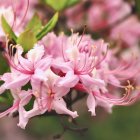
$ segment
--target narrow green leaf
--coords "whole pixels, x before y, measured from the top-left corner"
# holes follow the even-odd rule
[[[58,11],[51,19],[43,28],[36,36],[37,40],[40,40],[41,39],[49,32],[54,28],[58,20]]]
[[[35,13],[32,18],[29,22],[26,27],[26,30],[32,30],[36,35],[38,33],[42,26],[42,23],[38,15]]]
[[[17,40],[17,44],[20,44],[24,49],[26,51],[31,50],[29,49],[33,48],[34,45],[37,41],[36,37],[34,33],[35,32],[33,32],[30,30],[26,30],[25,32],[21,33],[21,34]]]
[[[74,5],[78,3],[79,2],[81,1],[79,0],[69,0],[67,3],[67,7],[73,6]]]
[[[64,9],[67,5],[68,0],[59,0],[59,3],[58,0],[45,0],[46,4],[50,6],[52,8],[57,11],[60,11]]]
[[[8,34],[8,37],[16,42],[17,41],[17,37],[8,23],[4,17],[3,15],[1,18],[1,19],[3,31],[4,31],[7,36]]]
[[[59,3],[58,0],[45,0],[46,4],[48,5],[56,11],[61,11],[68,7],[72,6],[79,2],[81,0],[59,0]]]

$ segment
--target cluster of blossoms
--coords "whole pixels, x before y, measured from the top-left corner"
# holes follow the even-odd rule
[[[84,1],[80,3],[75,6],[76,7],[71,8],[66,11],[67,21],[68,26],[75,29],[82,28],[80,27],[84,25],[82,24],[86,24],[90,30],[98,32],[98,31],[107,30],[107,32],[109,32],[108,36],[109,40],[114,41],[118,44],[120,44],[120,43],[124,46],[131,47],[137,44],[139,40],[140,36],[140,29],[139,31],[140,26],[140,22],[137,17],[136,14],[133,14],[133,2],[132,4],[127,2],[123,0],[114,0],[116,1],[110,0],[89,0],[86,1],[82,0]]]
[[[88,94],[87,102],[87,106],[92,115],[95,115],[95,109],[97,105],[104,107],[110,113],[112,106],[117,105],[125,105],[130,104],[134,101],[136,97],[130,97],[130,85],[125,87],[120,84],[123,80],[133,76],[130,72],[132,72],[132,67],[127,68],[129,64],[123,65],[116,69],[111,69],[110,66],[113,61],[113,57],[111,53],[107,52],[107,44],[102,40],[94,41],[88,36],[78,36],[78,34],[74,34],[69,37],[62,35],[58,36],[58,38],[55,34],[51,33],[43,38],[43,40],[35,44],[34,48],[30,50],[23,56],[23,49],[21,45],[16,45],[16,52],[13,54],[4,53],[7,59],[11,68],[11,72],[6,73],[1,76],[1,81],[4,81],[4,83],[0,88],[0,92],[3,93],[4,91],[9,89],[14,99],[13,105],[11,108],[0,114],[0,117],[10,114],[16,111],[20,112],[19,113],[19,124],[17,125],[24,129],[29,119],[30,118],[37,115],[43,114],[47,111],[55,110],[59,114],[68,114],[74,118],[78,116],[77,112],[75,110],[74,112],[68,109],[65,102],[63,98],[69,94],[70,89],[79,90]],[[123,97],[115,96],[111,93],[110,93],[114,86],[114,93],[115,91],[115,87],[119,87],[126,88],[126,93]],[[29,103],[33,96],[34,98],[34,104],[32,110],[26,111],[24,107]],[[24,90],[21,88],[30,83],[31,87],[27,90]],[[112,85],[112,87],[109,91],[109,85]],[[130,64],[135,66],[136,63]],[[137,72],[134,71],[133,74]]]
[[[4,33],[0,26],[0,40],[5,48],[3,53],[10,67],[10,72],[5,73],[0,76],[0,80],[4,83],[0,87],[0,93],[3,94],[6,90],[10,90],[13,98],[13,106],[4,112],[0,113],[0,117],[13,114],[14,112],[18,111],[19,115],[19,121],[18,126],[24,129],[27,123],[28,123],[29,119],[35,116],[45,114],[43,113],[54,111],[59,114],[63,114],[68,115],[74,118],[78,117],[78,112],[70,109],[65,99],[69,94],[76,94],[69,91],[74,90],[84,92],[88,95],[87,100],[87,106],[92,116],[96,115],[95,110],[96,106],[101,106],[107,110],[108,112],[112,112],[112,107],[116,105],[129,105],[133,103],[139,96],[137,93],[131,94],[134,87],[128,82],[128,86],[126,81],[130,79],[131,80],[135,79],[136,75],[139,71],[139,66],[137,57],[132,60],[125,60],[119,59],[115,55],[115,50],[109,50],[109,44],[104,42],[103,39],[94,40],[88,35],[79,35],[78,33],[74,33],[70,36],[63,35],[63,33],[57,36],[53,32],[46,35],[40,40],[25,54],[24,49],[21,44],[17,44],[11,41],[6,44],[7,38]],[[12,22],[14,18],[12,7],[7,8],[9,9],[4,9],[0,10],[0,21],[3,14],[6,19],[12,27]],[[118,7],[119,3],[115,2],[112,5],[111,1],[106,4],[108,8],[105,7],[104,10],[107,10],[111,9],[115,10],[114,6]],[[112,24],[115,19],[113,21],[113,15],[109,15],[108,24]],[[33,101],[33,107],[27,110],[25,107]],[[126,14],[129,10],[127,3],[122,8],[126,7]],[[17,20],[22,21],[20,18],[22,16],[16,16]],[[29,89],[23,89],[26,85]],[[120,95],[121,92],[125,93],[125,95]],[[102,1],[99,2],[97,1],[98,4],[102,3]],[[16,29],[17,34],[20,32]],[[140,80],[137,80],[138,85]],[[111,14],[113,12],[108,12]],[[120,18],[118,14],[118,19]],[[118,1],[121,3],[121,0]],[[102,25],[97,23],[95,24]]]

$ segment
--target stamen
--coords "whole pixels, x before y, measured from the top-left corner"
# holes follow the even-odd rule
[[[107,49],[102,59],[95,65],[94,65],[92,69],[95,67],[97,67],[103,60],[104,62],[105,57],[106,58],[108,50],[108,46],[107,45]]]
[[[62,40],[62,56],[65,62],[67,61],[65,57],[64,48],[63,37]]]
[[[130,90],[134,90],[134,89],[133,85],[131,85],[129,80],[127,80],[128,85],[125,87],[126,92],[127,91]]]

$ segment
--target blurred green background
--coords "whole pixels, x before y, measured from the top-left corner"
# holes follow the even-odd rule
[[[84,133],[80,134],[75,132],[67,131],[64,134],[60,139],[67,140],[86,140],[84,139],[93,140],[140,140],[140,113],[139,109],[140,107],[140,103],[135,104],[135,105],[127,107],[115,107],[112,114],[107,114],[100,108],[97,109],[97,113],[96,117],[91,117],[89,113],[85,114],[79,113],[81,114],[79,118],[77,120],[79,126],[77,127],[87,127],[88,131]],[[37,138],[42,140],[49,139],[53,139],[53,136],[62,132],[63,130],[59,121],[58,117],[38,117],[31,120],[25,132]],[[83,106],[82,109],[83,111]]]
[[[79,107],[81,108],[81,112],[79,112],[79,117],[75,120],[78,122],[78,126],[76,126],[80,128],[87,127],[88,131],[80,133],[76,132],[69,131],[69,130],[64,133],[63,133],[62,137],[57,140],[86,140],[84,139],[91,140],[140,140],[140,113],[139,109],[140,107],[140,103],[136,104],[128,107],[115,107],[112,114],[107,114],[103,109],[99,108],[97,108],[96,113],[97,113],[96,117],[92,117],[91,118],[90,113],[88,113],[85,104],[81,104]],[[60,119],[66,124],[70,126],[72,124],[68,123],[68,119],[67,117],[49,116],[39,116],[30,120],[25,130],[21,130],[20,128],[15,125],[18,121],[18,117],[13,119],[14,118],[8,118],[8,117],[0,120],[1,125],[0,126],[0,140],[23,140],[53,140],[54,138],[57,134],[61,134],[63,131],[63,127],[61,126]],[[85,115],[83,112],[87,112]]]

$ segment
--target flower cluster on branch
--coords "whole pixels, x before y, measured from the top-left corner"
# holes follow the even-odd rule
[[[15,113],[13,112],[18,112],[19,116],[19,121],[18,126],[24,129],[26,126],[30,118],[50,112],[54,111],[58,114],[68,115],[74,118],[78,117],[78,110],[72,110],[71,106],[78,100],[79,100],[87,95],[87,105],[88,111],[90,111],[92,116],[96,115],[95,107],[99,106],[103,107],[107,112],[112,113],[112,107],[118,105],[130,105],[139,99],[139,79],[137,75],[139,72],[139,57],[130,54],[131,59],[127,56],[123,58],[124,54],[119,54],[117,49],[115,48],[110,49],[110,44],[105,42],[104,39],[92,39],[91,35],[75,33],[71,30],[71,35],[65,35],[62,31],[58,36],[54,32],[50,32],[50,29],[54,26],[58,14],[55,14],[53,18],[44,26],[39,27],[41,24],[36,15],[35,17],[31,12],[34,8],[35,3],[31,0],[30,7],[28,1],[24,2],[17,6],[18,13],[14,8],[14,4],[4,3],[3,1],[0,11],[0,38],[3,55],[10,67],[10,71],[0,76],[0,79],[2,83],[0,87],[0,94],[5,94],[5,91],[10,90],[10,94],[12,95],[13,105],[7,110],[1,113],[0,114],[0,118]],[[130,13],[130,8],[126,3],[119,0],[117,2],[108,0],[101,2],[95,0],[95,2],[88,12],[89,12],[89,27],[94,26],[94,30],[104,26],[113,24],[116,20],[120,20],[120,15],[123,16]],[[135,44],[140,34],[138,29],[140,25],[135,17],[131,17],[121,25],[116,26],[111,33],[111,38],[115,39],[119,36],[123,41],[127,41],[129,45]],[[136,33],[135,36],[130,37],[127,33],[127,24],[134,24],[138,26],[129,30]],[[67,100],[70,96],[77,93],[71,91],[75,90],[78,93],[75,99]],[[108,12],[107,18],[101,19],[101,14]],[[119,35],[120,30],[124,31],[122,36]],[[122,9],[117,13],[117,8]],[[31,21],[28,20],[33,16]],[[130,81],[134,82],[133,86]],[[68,13],[66,14],[70,15],[73,13]],[[111,9],[114,13],[110,12]],[[91,20],[93,19],[97,22]]]

